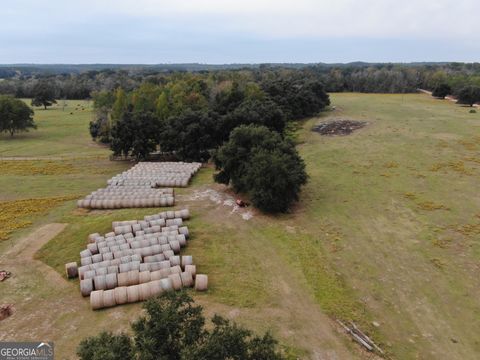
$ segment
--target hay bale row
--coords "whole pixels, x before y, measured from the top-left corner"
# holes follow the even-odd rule
[[[140,301],[144,301],[168,291],[179,290],[185,287],[194,287],[199,291],[206,291],[208,284],[208,279],[207,275],[200,274],[196,276],[195,284],[191,273],[187,272],[180,273],[176,272],[162,278],[133,284],[128,281],[124,283],[131,285],[125,285],[119,286],[113,289],[102,289],[91,291],[90,296],[90,302],[92,310],[97,310],[127,303],[134,303]],[[140,275],[137,276],[140,280]],[[145,280],[149,277],[144,277]]]
[[[113,177],[107,182],[110,187],[119,187],[117,188],[134,186],[157,187],[162,186],[185,187],[187,186],[192,176],[200,169],[201,165],[200,163],[184,163],[180,162],[162,163],[152,163],[140,162],[127,171],[124,172]]]
[[[174,197],[169,195],[162,196],[158,197],[130,197],[126,196],[115,199],[110,198],[106,201],[107,197],[103,197],[100,199],[93,198],[80,200],[77,202],[77,206],[81,208],[98,209],[109,209],[130,208],[153,207],[165,207],[174,206],[175,202]]]

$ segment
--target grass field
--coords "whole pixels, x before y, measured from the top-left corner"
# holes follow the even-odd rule
[[[232,212],[223,200],[229,198],[229,191],[211,181],[212,168],[203,168],[189,188],[178,191],[178,207],[189,206],[194,217],[189,224],[194,237],[185,252],[193,255],[200,271],[210,274],[211,286],[207,294],[194,295],[210,314],[218,312],[260,331],[271,330],[292,357],[331,358],[369,358],[338,329],[333,319],[354,320],[377,340],[390,357],[401,359],[475,359],[480,351],[477,335],[480,330],[479,280],[480,200],[476,190],[480,173],[480,114],[468,114],[468,109],[422,95],[382,95],[332,94],[332,102],[336,109],[304,122],[297,136],[300,152],[306,162],[310,180],[302,193],[301,201],[290,214],[272,217],[253,212],[250,220],[243,220],[241,212]],[[124,329],[139,313],[140,305],[131,305],[98,312],[89,311],[88,301],[80,298],[76,282],[66,280],[38,262],[20,266],[12,256],[26,234],[44,224],[56,222],[68,225],[34,255],[63,276],[63,263],[76,259],[88,233],[107,230],[113,219],[136,218],[158,210],[86,211],[75,209],[74,200],[66,200],[40,211],[23,214],[24,228],[14,228],[9,240],[0,242],[0,267],[9,266],[16,275],[0,285],[0,302],[16,303],[17,313],[1,323],[8,330],[0,335],[1,340],[18,338],[54,340],[61,358],[72,358],[79,339],[103,329]],[[13,139],[0,138],[0,155],[8,159],[22,157],[22,162],[0,161],[0,200],[16,200],[81,196],[101,186],[107,178],[130,165],[109,162],[107,149],[92,142],[88,137],[89,105],[76,101],[68,103],[68,109],[37,110],[35,116],[40,129]],[[367,127],[345,137],[324,137],[308,130],[319,121],[344,118],[368,121]],[[32,318],[42,324],[32,326]]]

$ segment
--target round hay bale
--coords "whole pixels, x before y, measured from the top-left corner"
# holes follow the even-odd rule
[[[179,273],[179,275],[182,271],[181,267],[179,266],[181,265],[177,265],[170,268],[170,274],[177,273]]]
[[[168,291],[173,291],[173,285],[172,280],[167,277],[168,278],[163,278],[160,280],[160,284],[163,290],[163,291],[167,292]]]
[[[127,287],[123,286],[119,287],[116,287],[114,290],[115,300],[116,304],[120,305],[123,304],[127,303]]]
[[[112,260],[114,259],[114,256],[112,252],[109,252],[102,254],[102,257],[103,261]]]
[[[148,283],[143,283],[139,285],[138,286],[139,297],[140,301],[143,301],[148,300],[151,296],[150,289],[150,285],[149,287]]]
[[[185,220],[190,219],[190,213],[188,209],[182,209],[184,210],[180,210],[180,214],[181,213],[179,217]]]
[[[93,263],[97,263],[103,261],[103,254],[96,254],[91,257]]]
[[[93,278],[95,291],[96,290],[105,290],[106,288],[106,276],[104,275],[98,275]]]
[[[130,270],[139,270],[140,265],[140,261],[133,261],[129,264],[131,264],[130,266]]]
[[[180,275],[181,274],[176,273],[168,275],[170,276],[167,277],[172,280],[172,285],[175,291],[176,290],[181,290],[182,286],[182,281]]]
[[[180,247],[181,249],[180,243],[176,240],[172,241],[169,242],[171,248],[174,252],[175,253],[179,253],[180,251]]]
[[[91,253],[92,254],[97,254],[99,253],[98,244],[96,243],[91,243],[87,244],[87,251],[88,249]]]
[[[179,234],[183,234],[188,240],[189,236],[189,231],[187,226],[182,226],[181,228],[180,226],[178,230]]]
[[[121,287],[124,287],[129,285],[128,274],[128,272],[122,272],[117,275],[117,285]]]
[[[104,267],[100,267],[96,269],[96,275],[107,275],[108,271],[108,269]]]
[[[170,261],[166,260],[162,261],[161,261],[159,265],[160,267],[160,269],[165,269],[170,268]]]
[[[176,255],[178,256],[171,256],[169,259],[170,265],[171,267],[175,266],[180,265],[180,256]]]
[[[95,290],[97,291],[92,291],[90,295],[90,303],[91,307],[93,310],[97,310],[102,308],[104,307],[103,300],[103,294],[104,290]]]
[[[111,290],[105,290],[103,293],[103,307],[112,307],[116,305],[115,293],[113,289]]]
[[[76,262],[71,262],[66,264],[65,263],[65,268],[66,274],[68,278],[76,278],[78,275],[78,266]]]
[[[79,281],[81,282],[80,283],[80,287],[81,295],[85,297],[89,296],[90,294],[93,290],[93,280],[90,278]]]
[[[161,275],[161,271],[159,270],[155,271],[154,271],[150,273],[150,280],[153,281],[159,280],[163,277]]]
[[[164,251],[163,254],[167,260],[171,258],[169,257],[175,256],[174,252],[171,250],[167,250],[169,251]]]
[[[128,275],[128,285],[130,286],[134,285],[138,285],[139,283],[139,270],[132,270],[127,273]]]
[[[175,217],[175,215],[174,211],[167,211],[166,214],[166,219],[174,219]]]
[[[118,272],[118,266],[116,265],[112,265],[107,267],[107,273],[110,274],[117,274]]]
[[[80,257],[83,258],[91,257],[92,255],[91,251],[89,249],[85,249],[80,252]]]
[[[184,270],[185,268],[185,266],[188,265],[192,265],[193,263],[193,257],[190,255],[183,255],[181,258],[181,265]]]
[[[196,266],[194,265],[186,265],[184,270],[186,271],[184,272],[189,272],[191,273],[193,278],[197,277],[196,276]]]
[[[179,234],[177,235],[176,236],[176,241],[178,241],[181,247],[185,247],[187,244],[186,238],[184,234]]]
[[[127,262],[129,263],[121,263],[119,266],[119,271],[120,273],[124,273],[130,271],[131,269],[131,262]]]
[[[155,297],[161,295],[163,292],[164,291],[161,285],[161,283],[160,279],[158,280],[152,281],[147,284],[149,287],[151,297]]]
[[[180,275],[182,283],[184,287],[192,287],[194,283],[192,274],[189,272],[182,272]]]
[[[147,272],[151,271],[150,268],[150,263],[140,263],[140,267],[139,269],[140,273],[147,271]]]
[[[132,254],[134,255],[131,255],[131,261],[134,262],[136,261],[141,262],[142,259],[140,255],[136,254]]]
[[[107,289],[113,289],[117,287],[117,274],[115,273],[110,273],[105,276],[106,286]]]
[[[159,245],[161,246],[161,249],[162,253],[166,253],[164,252],[171,250],[171,248],[170,244],[166,243],[168,244]]]
[[[141,271],[143,272],[139,272],[139,283],[141,284],[146,283],[150,281],[151,281],[151,275],[150,271]]]
[[[171,274],[171,268],[164,268],[159,270],[160,274],[160,278],[164,278],[169,277],[167,276]]]
[[[89,271],[85,271],[85,273],[83,275],[84,279],[93,279],[96,275],[96,271],[94,270],[87,270]]]
[[[139,292],[138,285],[134,285],[132,286],[128,286],[127,289],[127,302],[130,303],[134,303],[139,301]]]
[[[198,291],[206,291],[208,288],[208,276],[204,274],[199,274],[196,276],[195,283],[195,290]]]

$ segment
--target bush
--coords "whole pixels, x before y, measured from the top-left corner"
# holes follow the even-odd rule
[[[232,131],[229,141],[219,148],[213,158],[218,172],[214,177],[215,181],[226,185],[231,184],[235,191],[247,193],[256,207],[267,212],[285,212],[293,202],[297,200],[301,187],[307,180],[304,163],[298,154],[292,142],[282,138],[279,134],[261,126],[251,125],[247,126],[241,126]]]
[[[142,317],[132,325],[133,339],[124,334],[115,335],[103,332],[97,336],[84,339],[80,344],[77,350],[78,357],[82,360],[132,360],[136,359],[149,360],[222,360],[226,359],[251,360],[282,360],[283,356],[276,350],[277,342],[267,333],[260,337],[245,329],[219,316],[215,315],[212,320],[213,327],[209,330],[205,326],[202,307],[195,305],[191,297],[186,292],[169,292],[158,298],[151,299],[144,304],[146,315]]]
[[[31,128],[36,129],[37,127],[33,119],[33,115],[34,113],[32,109],[22,101],[9,96],[0,96],[0,133],[5,132],[13,136],[15,132],[27,131]]]
[[[441,83],[434,88],[432,92],[432,96],[435,97],[443,99],[448,95],[449,95],[452,93],[452,89],[451,88],[448,84],[444,83]]]
[[[458,92],[458,103],[461,104],[466,104],[470,106],[473,106],[476,102],[480,102],[480,87],[478,86],[467,86],[463,88]]]
[[[468,112],[471,113],[476,113],[478,112],[474,109],[472,109]]]

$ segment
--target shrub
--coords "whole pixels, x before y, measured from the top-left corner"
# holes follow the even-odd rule
[[[476,102],[480,102],[480,87],[478,86],[467,86],[463,88],[458,92],[458,103],[461,104],[466,104],[470,106],[473,106]]]
[[[452,89],[451,88],[448,84],[444,83],[442,83],[438,85],[433,89],[432,96],[443,99],[448,95],[452,93]]]

